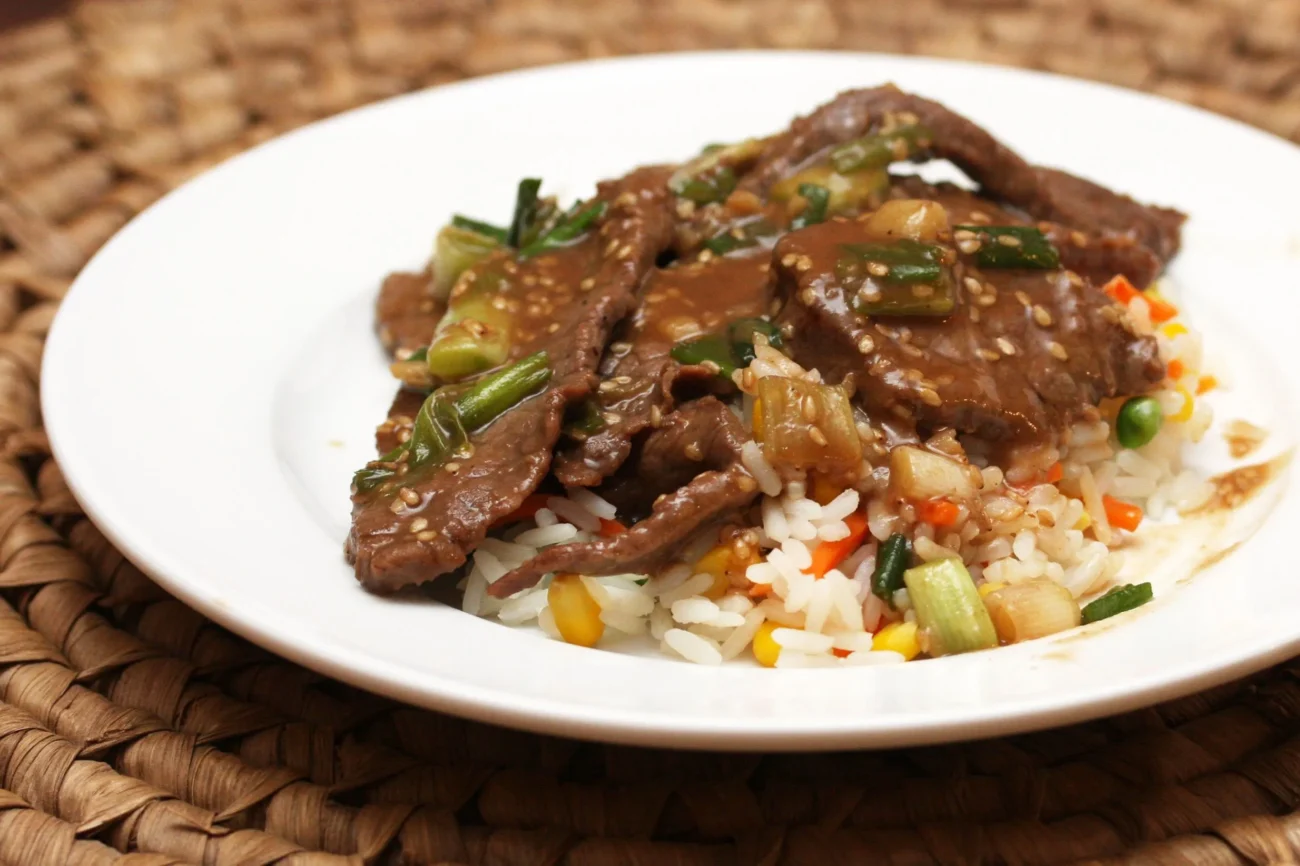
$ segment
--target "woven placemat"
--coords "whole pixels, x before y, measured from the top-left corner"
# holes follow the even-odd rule
[[[512,67],[626,52],[748,46],[829,47],[938,54],[1050,69],[1145,88],[1220,110],[1294,139],[1300,135],[1300,0],[909,0],[905,3],[791,0],[101,0],[0,35],[0,865],[333,862],[722,866],[781,864],[1295,863],[1300,857],[1300,666],[1291,663],[1242,682],[1149,710],[1047,733],[953,747],[809,756],[695,754],[602,746],[512,732],[396,705],[303,670],[239,640],[167,596],[118,554],[80,513],[48,451],[37,403],[42,340],[74,273],[111,234],[168,188],[235,152],[311,119],[404,90]]]

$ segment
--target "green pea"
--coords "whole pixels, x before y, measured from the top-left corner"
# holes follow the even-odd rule
[[[1116,424],[1116,435],[1121,446],[1131,449],[1139,448],[1150,442],[1158,432],[1163,421],[1163,414],[1160,404],[1154,397],[1133,397],[1124,403],[1118,413]]]

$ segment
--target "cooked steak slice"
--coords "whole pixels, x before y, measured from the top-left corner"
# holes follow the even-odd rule
[[[382,345],[392,354],[399,355],[427,346],[445,309],[445,302],[437,299],[430,293],[430,278],[428,273],[396,272],[388,276],[381,286],[376,305],[376,329]]]
[[[1149,286],[1164,268],[1164,261],[1150,248],[1126,235],[1108,233],[1100,236],[1047,221],[1039,221],[1037,225],[1048,237],[1059,251],[1063,266],[1101,285],[1120,273],[1137,286]],[[969,191],[949,183],[929,184],[915,176],[895,178],[891,186],[891,196],[897,198],[924,199],[938,201],[951,213],[968,222],[996,224],[1027,223],[1033,220],[1026,212],[1009,205],[999,206]]]
[[[714,375],[700,366],[682,366],[670,356],[677,341],[709,333],[724,332],[729,321],[766,314],[769,301],[770,261],[766,249],[756,248],[754,252],[680,264],[656,271],[647,280],[635,313],[624,322],[616,339],[607,350],[600,371],[603,380],[592,399],[603,421],[601,429],[585,435],[556,454],[554,473],[565,486],[594,486],[617,471],[632,450],[633,440],[645,430],[656,426],[674,406],[674,384],[680,380],[703,385]]]
[[[1165,263],[1177,252],[1183,215],[1174,210],[1148,206],[1063,171],[1031,165],[976,124],[939,103],[901,91],[892,85],[847,91],[809,115],[796,120],[787,131],[770,142],[756,166],[741,180],[740,189],[762,190],[801,165],[826,157],[828,149],[863,135],[918,122],[930,131],[929,145],[911,155],[916,162],[936,157],[948,159],[980,185],[983,196],[1021,208],[1035,218],[1056,222],[1103,237],[1117,237],[1146,246]]]
[[[547,549],[493,583],[488,592],[495,597],[506,597],[536,584],[548,572],[572,572],[591,575],[629,573],[650,573],[665,564],[677,550],[678,545],[698,529],[724,519],[752,502],[758,494],[758,485],[741,464],[739,451],[748,437],[734,414],[715,398],[707,397],[682,405],[648,436],[638,459],[635,474],[647,491],[660,490],[650,515],[620,535],[595,541],[558,545]]]
[[[1104,397],[1146,392],[1164,376],[1154,339],[1135,335],[1126,313],[1096,287],[1073,271],[978,267],[973,255],[953,255],[952,276],[957,305],[949,316],[866,316],[854,310],[861,279],[844,268],[845,244],[872,242],[862,221],[837,220],[787,235],[777,244],[778,290],[787,301],[778,320],[790,329],[787,340],[796,360],[834,382],[854,373],[858,399],[871,412],[890,412],[930,428],[946,426],[996,439],[1047,439]],[[953,200],[949,219],[954,225],[971,222],[973,214]],[[985,214],[1002,225],[1014,224],[1013,214],[984,205]]]
[[[372,491],[354,493],[353,526],[346,547],[360,581],[370,590],[389,593],[459,568],[493,522],[515,510],[546,475],[566,406],[591,392],[599,359],[614,324],[629,312],[635,290],[669,241],[672,227],[666,168],[647,168],[599,186],[597,195],[609,205],[598,229],[567,248],[504,265],[498,288],[505,304],[519,311],[512,333],[512,358],[547,351],[553,375],[547,388],[472,435],[472,456],[390,481]],[[490,259],[480,267],[500,267],[498,259]]]

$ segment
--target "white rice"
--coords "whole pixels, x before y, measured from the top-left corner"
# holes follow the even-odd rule
[[[954,557],[964,562],[977,584],[1017,583],[1040,577],[1055,580],[1081,600],[1106,588],[1122,566],[1122,553],[1112,548],[1126,536],[1108,522],[1103,497],[1112,496],[1141,507],[1152,520],[1171,510],[1185,511],[1203,503],[1213,488],[1181,463],[1186,445],[1204,435],[1213,417],[1208,401],[1195,397],[1190,412],[1186,404],[1203,371],[1201,340],[1197,334],[1155,332],[1162,362],[1181,361],[1185,374],[1154,393],[1167,418],[1157,436],[1139,449],[1120,448],[1107,419],[1077,423],[1062,437],[1063,444],[1040,464],[1004,467],[989,464],[989,447],[975,440],[960,442],[981,474],[975,499],[960,502],[955,523],[941,528],[919,521],[913,505],[888,496],[888,467],[866,466],[861,482],[822,505],[808,496],[811,481],[801,473],[779,473],[754,440],[744,443],[740,459],[763,493],[751,517],[762,556],[729,579],[742,585],[719,590],[715,575],[697,571],[697,563],[715,545],[732,542],[713,531],[698,533],[683,544],[677,561],[654,574],[582,578],[610,635],[649,635],[669,655],[703,665],[741,658],[765,626],[780,649],[775,665],[782,668],[892,664],[904,661],[899,653],[875,650],[872,636],[890,621],[916,621],[906,589],[895,592],[890,605],[873,594],[871,586],[879,544],[897,531],[908,535],[921,562]],[[546,546],[594,538],[604,520],[618,519],[615,506],[590,490],[549,497],[533,519],[481,543],[464,583],[463,609],[515,625],[535,621],[548,636],[560,639],[548,602],[547,582],[501,602],[486,595],[488,586]],[[856,514],[866,514],[866,542],[819,579],[810,573],[817,544],[847,539],[852,533],[848,520]],[[758,338],[751,370],[755,376],[777,375],[821,381],[816,371],[806,371]],[[1148,306],[1140,298],[1129,304],[1136,329],[1152,333]],[[1051,484],[1041,479],[1042,470],[1059,458],[1062,479]],[[869,446],[879,435],[859,412],[859,432]]]

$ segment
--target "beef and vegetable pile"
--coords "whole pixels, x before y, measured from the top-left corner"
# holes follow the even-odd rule
[[[355,474],[348,556],[366,589],[390,594],[443,577],[461,583],[465,609],[516,624],[535,619],[550,635],[585,646],[649,632],[669,653],[709,664],[749,651],[763,665],[870,663],[967,651],[1036,637],[1129,609],[1151,598],[1149,584],[1113,586],[1120,565],[1109,549],[1147,513],[1194,505],[1205,485],[1180,466],[1181,448],[1209,425],[1199,342],[1154,283],[1178,248],[1182,214],[1143,204],[1065,172],[1029,164],[982,129],[939,104],[886,86],[846,92],[772,137],[709,146],[685,164],[638,168],[568,207],[542,195],[540,180],[522,180],[508,224],[458,216],[440,232],[426,272],[390,275],[379,292],[378,329],[402,386],[377,436],[379,456]],[[970,178],[970,186],[922,181],[914,166],[946,159]]]

